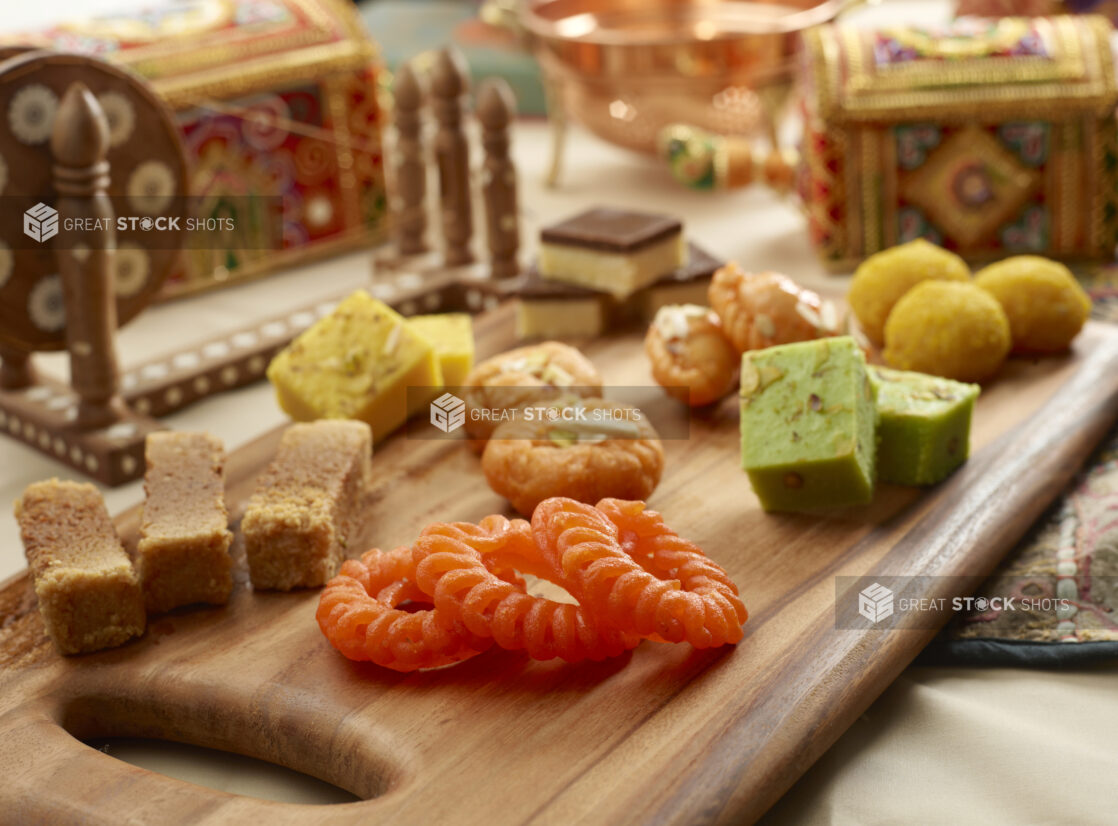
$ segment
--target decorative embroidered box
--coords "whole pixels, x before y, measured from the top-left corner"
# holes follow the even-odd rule
[[[377,88],[380,65],[377,51],[348,0],[179,0],[161,5],[150,2],[147,8],[60,25],[13,42],[90,54],[126,65],[145,77],[176,112],[191,162],[191,194],[205,197],[207,214],[226,216],[238,208],[238,249],[186,249],[181,273],[167,280],[163,295],[172,296],[246,280],[310,258],[374,242],[385,230],[386,207]],[[251,203],[253,194],[282,197],[282,221],[251,212],[276,206]],[[106,112],[114,128],[128,113]]]
[[[1111,24],[1100,15],[958,21],[942,32],[911,28],[870,31],[838,25],[816,27],[805,35],[804,163],[799,180],[813,239],[825,260],[837,268],[895,244],[922,237],[977,260],[1021,252],[1068,259],[1112,258],[1118,238],[1118,158],[1114,111],[1118,95],[1110,46]]]

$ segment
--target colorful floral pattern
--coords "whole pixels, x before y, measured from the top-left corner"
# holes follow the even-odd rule
[[[903,170],[912,170],[921,166],[926,159],[929,151],[939,145],[942,139],[942,131],[939,126],[932,124],[897,125],[894,129],[898,162]]]
[[[876,65],[880,68],[922,61],[942,61],[975,58],[1037,57],[1048,58],[1050,54],[1042,36],[1034,24],[1025,18],[981,19],[968,18],[957,20],[947,27],[885,29],[878,31],[873,40],[873,54]]]
[[[998,129],[998,134],[1003,143],[1015,152],[1020,160],[1026,165],[1032,167],[1042,166],[1048,160],[1050,125],[1043,122],[1012,122],[1001,125]]]

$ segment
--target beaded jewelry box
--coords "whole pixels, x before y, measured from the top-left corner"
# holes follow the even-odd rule
[[[190,194],[203,197],[207,215],[230,216],[229,210],[274,210],[274,200],[252,198],[262,194],[282,199],[282,221],[260,213],[233,216],[248,236],[237,239],[236,249],[186,249],[181,268],[164,283],[164,298],[242,281],[324,254],[371,243],[384,232],[387,213],[380,129],[382,116],[377,99],[380,59],[353,6],[345,0],[180,0],[57,25],[41,32],[2,40],[0,56],[25,47],[43,47],[95,55],[131,68],[146,79],[176,113],[191,164]],[[126,128],[132,112],[105,110],[113,128]]]
[[[803,165],[799,184],[809,215],[811,237],[825,260],[838,268],[896,244],[922,236],[973,260],[1026,252],[1067,259],[1111,258],[1118,238],[1118,160],[1114,110],[1118,96],[1110,47],[1111,23],[1101,16],[1063,16],[1048,18],[961,19],[942,31],[913,28],[860,30],[844,25],[820,26],[805,34]]]

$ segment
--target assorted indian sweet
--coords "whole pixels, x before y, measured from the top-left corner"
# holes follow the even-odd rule
[[[902,370],[912,370],[969,382],[985,381],[995,375],[1009,354],[1012,343],[1009,321],[999,302],[989,293],[971,282],[926,281],[917,285],[898,301],[886,322],[884,358],[889,365]]]
[[[644,346],[650,362],[653,377],[669,395],[692,406],[707,405],[722,399],[733,389],[737,376],[739,355],[724,333],[719,317],[709,308],[693,304],[663,306],[659,309],[645,337]]]
[[[102,496],[94,486],[54,479],[30,485],[14,505],[40,613],[47,633],[62,654],[89,652],[120,645],[145,631],[146,617],[140,580],[108,514]]]
[[[970,281],[970,269],[961,257],[923,239],[918,239],[876,253],[862,262],[856,270],[847,296],[847,300],[863,331],[873,344],[879,346],[884,345],[886,322],[893,308],[907,292],[925,280]]]
[[[904,370],[916,370],[966,382],[984,381],[993,377],[1011,352],[1036,355],[1066,351],[1087,321],[1091,308],[1090,299],[1065,265],[1034,255],[1013,256],[983,268],[973,279],[963,259],[922,239],[876,253],[857,269],[847,298],[863,332],[872,344],[883,347],[882,356],[890,366]]]
[[[1091,312],[1091,300],[1066,265],[1039,256],[1024,255],[1011,257],[986,267],[975,274],[974,283],[994,296],[1002,307],[1008,319],[1014,352],[1030,354],[1058,353],[1066,350],[1085,324]]]
[[[715,272],[724,264],[695,243],[689,243],[686,263],[677,269],[667,273],[633,297],[641,320],[647,324],[653,319],[662,306],[679,304],[705,304],[708,300],[709,286]]]
[[[480,448],[501,423],[514,419],[516,410],[525,404],[571,394],[597,398],[602,393],[602,377],[594,366],[578,349],[562,343],[551,341],[517,348],[500,354],[479,363],[465,381],[466,418],[464,426],[475,447]]]
[[[335,648],[352,661],[371,661],[399,672],[445,666],[465,660],[489,648],[492,639],[471,634],[463,626],[439,621],[433,609],[405,610],[399,606],[406,604],[411,608],[431,602],[415,582],[415,565],[410,547],[402,547],[388,552],[373,549],[357,560],[346,560],[339,573],[323,590],[316,615],[319,626]]]
[[[882,482],[906,485],[929,485],[941,481],[964,462],[969,454],[969,438],[973,408],[980,391],[979,386],[914,372],[901,371],[879,366],[869,366],[869,376],[875,390],[878,415],[877,434],[877,477]]]
[[[361,498],[370,481],[372,445],[370,427],[361,421],[324,421],[289,426],[281,438],[274,460],[259,478],[240,525],[253,588],[281,590],[322,585],[337,573],[360,523]]]
[[[412,332],[419,334],[432,343],[439,368],[440,380],[437,384],[449,387],[460,387],[473,368],[475,351],[472,318],[464,312],[412,316],[406,319],[406,324]]]
[[[741,359],[741,463],[763,508],[767,511],[797,511],[829,506],[865,504],[872,500],[874,489],[877,415],[863,352],[852,337],[833,337],[746,352]]]
[[[785,275],[773,272],[749,273],[732,261],[715,272],[709,291],[709,304],[720,319],[726,335],[739,353],[781,344],[814,339],[837,333],[838,319],[832,304],[823,301],[815,292],[801,287]]]
[[[664,468],[664,451],[656,430],[638,408],[602,399],[566,395],[539,407],[533,413],[499,425],[486,444],[482,458],[482,470],[492,490],[505,497],[519,513],[530,515],[541,501],[557,496],[592,503],[607,497],[646,499],[658,485]]]
[[[220,440],[210,434],[182,432],[155,432],[147,437],[145,447],[146,458],[145,493],[140,538],[137,546],[136,565],[143,588],[147,611],[156,613],[195,603],[225,604],[232,589],[232,561],[229,551],[233,536],[229,530],[224,495],[224,448]]]
[[[568,338],[591,338],[602,334],[607,328],[610,316],[611,304],[607,293],[557,280],[543,278],[538,267],[530,267],[523,277],[517,291],[516,316],[516,336],[521,340]]]
[[[542,501],[529,522],[492,515],[477,523],[437,523],[426,527],[414,546],[385,553],[375,549],[348,563],[322,592],[316,618],[325,637],[346,657],[404,672],[447,665],[470,658],[492,645],[525,652],[531,659],[600,660],[623,653],[647,638],[661,642],[688,642],[700,649],[739,642],[747,612],[729,575],[700,549],[670,530],[659,514],[648,510],[643,502],[606,499],[594,506],[561,497]],[[578,603],[561,602],[529,594],[522,573],[545,579],[563,587]],[[409,612],[398,607],[405,600],[427,608]]]
[[[666,274],[678,269],[686,263],[687,248],[684,242],[682,222],[672,216],[601,207],[596,207],[540,230],[539,271],[543,278],[601,291],[622,299],[649,285]]]
[[[603,289],[579,285],[543,276],[538,265],[530,266],[513,290],[516,296],[516,335],[521,340],[567,338],[589,338],[600,335],[612,327],[650,322],[660,308],[669,304],[706,303],[710,280],[722,263],[693,242],[688,244],[684,263],[663,273],[643,287],[621,298]]]
[[[444,362],[455,377],[468,373],[473,360],[472,333],[468,317],[419,320],[415,325],[387,305],[359,290],[341,302],[334,311],[311,326],[275,357],[266,373],[274,386],[280,406],[296,421],[313,421],[319,419],[356,419],[370,424],[376,442],[387,437],[439,393],[445,382],[442,366]]]

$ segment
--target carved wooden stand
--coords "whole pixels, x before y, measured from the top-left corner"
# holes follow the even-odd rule
[[[410,66],[402,66],[395,79],[395,123],[397,134],[393,212],[396,229],[394,246],[374,255],[371,293],[405,313],[457,310],[477,311],[494,306],[508,293],[509,279],[519,274],[519,217],[517,211],[517,173],[509,153],[509,130],[515,114],[515,100],[509,85],[501,79],[486,79],[477,93],[477,118],[481,125],[484,154],[480,188],[486,228],[484,251],[475,243],[469,143],[464,116],[464,96],[468,89],[468,69],[460,53],[448,48],[438,54],[429,74],[429,93],[425,94],[420,78]],[[438,199],[428,199],[427,167],[423,137],[424,110],[430,108],[436,124],[432,149],[438,184]],[[424,236],[431,227],[437,243],[429,244]]]
[[[105,483],[116,486],[143,473],[143,446],[147,433],[161,428],[156,421],[130,412],[119,395],[115,338],[117,315],[112,278],[116,239],[111,228],[92,233],[77,233],[64,221],[53,242],[66,306],[66,343],[70,359],[70,386],[35,375],[29,353],[5,346],[0,376],[0,425],[12,436]],[[109,179],[107,120],[96,98],[85,85],[76,82],[68,88],[58,108],[49,145],[54,160],[53,180],[60,215],[81,219],[100,219],[98,226],[111,227],[114,213],[106,191]]]

